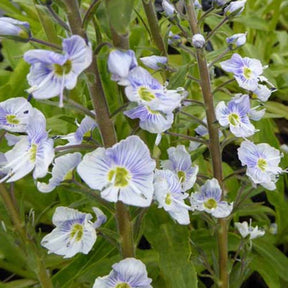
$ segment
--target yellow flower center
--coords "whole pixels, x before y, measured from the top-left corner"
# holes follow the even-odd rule
[[[6,118],[7,123],[9,124],[16,125],[20,123],[20,122],[16,117],[15,115],[7,115]]]
[[[38,148],[37,144],[32,144],[30,150],[29,149],[30,159],[33,163],[34,162],[36,161],[37,149]]]
[[[180,171],[177,172],[178,177],[180,182],[182,183],[185,182],[186,178],[186,173],[185,172],[180,170]]]
[[[70,72],[72,68],[72,64],[71,60],[68,59],[63,65],[57,64],[52,65],[54,66],[54,70],[55,74],[60,75],[58,76],[62,76],[69,73]]]
[[[126,168],[120,167],[116,167],[116,168],[109,171],[108,174],[108,181],[114,183],[114,186],[119,187],[124,187],[128,185],[131,178],[131,176],[129,172]]]
[[[244,67],[244,69],[243,73],[246,79],[249,79],[251,76],[252,72],[250,68],[246,67]]]
[[[257,165],[260,169],[261,170],[264,172],[266,168],[267,165],[267,161],[265,159],[261,158],[259,158],[257,162]]]
[[[234,126],[238,125],[240,121],[240,119],[239,115],[235,113],[231,113],[230,115],[229,113],[228,119],[229,123]]]
[[[210,209],[218,208],[217,207],[217,203],[215,199],[211,198],[208,199],[208,200],[204,202],[204,204],[205,208]]]
[[[153,110],[149,107],[147,106],[146,108],[150,114],[160,114],[160,112],[155,110]]]
[[[171,193],[167,193],[165,200],[165,202],[167,205],[171,205],[172,203]]]
[[[21,30],[18,34],[18,36],[22,38],[27,39],[29,38],[29,33],[27,31],[23,30]]]
[[[115,288],[131,288],[131,286],[129,284],[125,283],[120,283],[118,284],[117,284]]]
[[[147,102],[149,102],[156,98],[154,94],[150,92],[147,88],[144,87],[140,87],[138,90],[139,95],[141,99]]]
[[[84,232],[83,230],[84,230],[83,226],[81,224],[77,223],[73,225],[70,233],[70,237],[71,239],[75,239],[77,242],[81,240],[83,236]]]
[[[67,180],[71,180],[73,177],[73,169],[72,169],[70,170],[66,173],[66,174],[63,179],[63,181]]]

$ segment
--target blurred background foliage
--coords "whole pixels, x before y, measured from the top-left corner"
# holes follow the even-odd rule
[[[96,277],[108,274],[113,263],[120,260],[119,252],[106,238],[113,239],[116,228],[112,212],[102,206],[90,195],[90,191],[67,182],[48,194],[41,194],[36,188],[31,176],[27,176],[11,185],[1,184],[1,193],[8,193],[19,213],[28,241],[34,242],[45,265],[50,271],[55,288],[91,287]],[[247,33],[247,43],[238,51],[241,55],[261,60],[262,64],[268,66],[264,74],[278,89],[264,105],[266,109],[265,119],[256,123],[259,132],[252,137],[256,143],[265,142],[277,148],[288,141],[288,0],[248,0],[244,12],[226,25],[213,37],[207,56],[210,62],[226,48],[225,38],[235,33]],[[138,232],[134,236],[138,242],[137,257],[145,263],[154,288],[214,287],[209,267],[213,267],[217,274],[217,245],[213,231],[213,222],[208,224],[198,215],[192,214],[190,226],[179,226],[172,221],[167,214],[153,205],[144,218],[144,226],[137,226],[142,211],[130,207]],[[253,219],[254,224],[264,228],[266,233],[263,238],[255,240],[251,251],[242,262],[230,263],[232,288],[247,287],[262,287],[277,288],[288,287],[288,223],[287,176],[282,175],[277,183],[277,191],[266,191],[262,188],[251,189],[249,182],[231,176],[225,183],[229,200],[234,201],[241,187],[241,203],[233,217],[233,221]],[[91,207],[100,206],[109,217],[92,250],[88,255],[77,255],[71,259],[64,259],[56,255],[49,255],[39,244],[44,234],[53,230],[51,220],[56,206],[67,206],[91,213]],[[87,32],[94,49],[102,42],[111,42],[109,19],[120,33],[129,31],[129,44],[138,57],[160,53],[152,41],[141,0],[121,0],[107,6],[100,0],[87,26]],[[0,288],[40,287],[35,272],[37,268],[28,244],[21,242],[4,204],[0,200]],[[28,96],[24,89],[29,88],[26,79],[29,67],[22,58],[24,52],[33,48],[46,48],[38,45],[2,39],[0,70],[0,101],[13,97]],[[0,0],[0,9],[4,15],[30,23],[33,36],[59,45],[66,32],[51,17],[47,8],[37,0]],[[199,85],[188,76],[197,77],[196,60],[183,49],[168,47],[169,63],[175,72],[168,74],[169,88],[185,87],[189,92],[190,99],[201,100]],[[32,98],[31,103],[45,114],[51,137],[70,133],[76,129],[75,118],[79,121],[85,116],[71,104],[59,109],[57,99],[38,101]],[[123,105],[122,90],[111,80],[106,66],[109,50],[105,46],[99,53],[99,67],[111,114]],[[159,147],[154,147],[155,136],[140,130],[139,135],[145,139],[156,159],[167,159],[167,147],[183,144],[189,147],[189,141],[165,134]],[[224,177],[241,167],[236,155],[239,142],[233,142],[223,149]],[[83,75],[76,88],[66,93],[68,98],[92,110]],[[179,113],[173,126],[172,132],[195,136],[194,129],[199,125],[188,117]],[[193,162],[199,165],[201,174],[211,177],[211,171],[207,149],[203,146],[191,153]],[[168,19],[162,16],[159,1],[155,1],[161,33],[167,44],[168,32],[179,33],[179,29],[171,25]],[[114,117],[118,140],[127,137],[132,129],[123,115],[119,113]],[[231,93],[240,93],[236,81],[215,93],[216,101],[230,99]],[[229,236],[229,252],[232,260],[242,240],[231,226]],[[232,77],[217,69],[212,76],[212,82],[215,87]],[[219,14],[205,18],[205,32],[216,26],[221,19]],[[193,104],[183,110],[202,119],[205,111]],[[65,19],[65,13],[61,0],[54,0],[52,7],[60,18]],[[93,1],[83,0],[79,2],[83,16]],[[4,140],[4,133],[0,130],[1,152],[9,149]],[[280,166],[288,168],[288,158],[285,152]],[[93,137],[100,142],[99,131],[93,131]],[[153,75],[163,82],[163,74],[158,72]],[[277,233],[272,232],[271,223],[277,223]],[[189,43],[183,38],[183,45],[189,48]],[[209,6],[209,1],[203,1],[203,7]],[[198,184],[203,184],[203,178],[198,177]],[[55,140],[55,145],[64,144],[59,140]],[[183,20],[182,27],[189,27]]]

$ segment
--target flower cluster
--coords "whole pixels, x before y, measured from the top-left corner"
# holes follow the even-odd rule
[[[32,107],[28,101],[24,98],[21,97],[10,99],[0,103],[0,128],[4,129],[11,132],[21,132],[26,134],[22,135],[7,134],[8,144],[15,147],[5,153],[1,153],[0,171],[5,175],[0,181],[1,182],[5,181],[10,182],[16,181],[28,174],[33,170],[33,175],[34,179],[43,177],[48,173],[48,168],[54,157],[53,140],[48,137],[48,133],[46,131],[46,120],[43,114],[37,109]]]
[[[174,118],[173,111],[181,105],[181,100],[186,96],[186,92],[181,88],[174,90],[167,89],[165,85],[160,84],[158,80],[151,76],[150,72],[139,66],[133,50],[124,51],[116,50],[112,50],[109,55],[108,60],[108,69],[112,75],[111,79],[115,81],[120,85],[125,86],[125,94],[130,101],[136,104],[137,106],[124,112],[127,117],[140,120],[139,127],[152,133],[159,134],[169,129],[172,125]],[[155,70],[161,69],[161,65],[165,65],[167,62],[167,58],[158,56],[141,57],[140,60],[148,67]]]

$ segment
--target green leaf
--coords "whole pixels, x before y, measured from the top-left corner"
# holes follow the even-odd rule
[[[182,287],[196,288],[198,280],[194,265],[192,263],[189,259],[190,258],[189,233],[187,226],[182,226],[171,222],[163,223],[157,212],[159,211],[152,211],[155,213],[149,213],[145,220],[145,235],[152,246],[159,254],[159,266],[164,275],[167,284],[166,288],[184,288]],[[161,219],[165,219],[165,217]]]
[[[22,280],[18,280],[12,281],[8,283],[4,284],[0,284],[0,288],[24,288],[35,287],[34,285],[38,283],[38,281],[36,280],[24,279],[20,279]]]
[[[273,264],[266,259],[260,255],[258,255],[253,257],[251,262],[249,263],[249,267],[253,270],[258,272],[262,277],[268,286],[270,288],[281,288],[279,278],[274,268]]]
[[[129,27],[132,11],[133,13],[134,0],[107,0],[106,3],[106,7],[111,26],[120,34],[126,34],[128,30],[128,25]]]
[[[287,271],[288,263],[288,258],[279,250],[271,244],[262,239],[257,239],[253,241],[253,247],[257,254],[260,255],[268,262],[279,277],[286,281],[288,281],[288,275]]]

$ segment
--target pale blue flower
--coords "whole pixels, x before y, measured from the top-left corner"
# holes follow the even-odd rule
[[[46,120],[43,114],[38,110],[34,108],[33,122],[31,120],[26,130],[27,136],[22,137],[15,145],[13,148],[4,154],[6,160],[0,164],[0,171],[6,174],[6,176],[0,180],[0,182],[6,181],[9,182],[13,182],[18,180],[26,175],[33,170],[33,178],[35,179],[43,177],[47,174],[49,165],[50,165],[54,157],[53,140],[48,138],[48,134],[46,131]]]
[[[174,5],[169,2],[170,1],[164,0],[162,2],[162,6],[166,15],[169,17],[172,16],[174,16],[175,12],[176,13]]]
[[[217,218],[223,218],[228,216],[231,214],[233,207],[232,203],[229,204],[225,201],[221,201],[222,193],[220,186],[216,178],[210,179],[212,180],[207,180],[201,188],[201,192],[192,193],[190,198],[191,206],[192,210],[203,211],[209,213],[213,216]]]
[[[78,125],[77,121],[76,123],[78,126],[76,132],[70,133],[69,134],[64,136],[60,136],[61,140],[62,139],[68,140],[69,144],[63,146],[72,145],[77,145],[82,143],[84,135],[88,132],[93,130],[94,129],[98,126],[97,123],[94,118],[91,117],[86,115]],[[94,111],[90,111],[93,113],[94,115]]]
[[[157,168],[155,172],[154,187],[154,196],[159,205],[158,207],[162,208],[169,213],[172,218],[176,220],[179,224],[184,225],[188,225],[190,222],[189,215],[188,210],[189,212],[190,207],[185,204],[184,200],[188,197],[188,193],[182,193],[181,185],[178,178],[172,171],[168,170],[157,170]]]
[[[212,0],[214,6],[218,7],[216,8],[224,6],[226,4],[227,0]]]
[[[259,60],[246,57],[242,58],[239,54],[236,53],[232,55],[231,59],[224,61],[220,63],[221,68],[227,72],[233,72],[234,76],[240,87],[244,88],[244,89],[252,91],[256,89],[258,85],[259,80],[259,76],[263,73],[263,66]]]
[[[161,56],[151,55],[153,56],[141,57],[140,59],[143,64],[147,67],[152,69],[156,71],[160,69],[161,69],[161,64],[162,66],[166,64],[168,60],[167,57]]]
[[[256,238],[261,237],[265,234],[265,231],[261,229],[258,229],[258,226],[254,227],[251,226],[252,222],[250,218],[250,222],[248,227],[248,221],[245,221],[241,223],[239,222],[235,222],[234,225],[237,229],[242,237],[242,238],[246,238],[249,234],[249,239],[251,240]]]
[[[33,111],[33,108],[29,102],[25,98],[21,97],[12,98],[7,100],[0,103],[0,128],[12,132],[26,132],[27,126],[29,123],[31,115]]]
[[[168,45],[172,45],[177,46],[182,43],[182,39],[181,36],[178,35],[173,33],[174,32],[169,31],[168,36]]]
[[[235,16],[240,15],[243,11],[247,0],[237,0],[239,1],[234,1],[229,4],[224,10],[225,15],[229,17],[231,16]]]
[[[164,132],[169,129],[172,125],[174,120],[174,116],[173,113],[165,113],[158,111],[150,109],[149,106],[141,105],[124,112],[124,116],[125,115],[131,119],[138,119],[140,120],[139,124],[140,128],[149,132],[152,133],[158,134]]]
[[[196,48],[203,48],[205,44],[205,39],[203,35],[201,34],[194,34],[192,38],[192,45]]]
[[[80,162],[81,160],[81,153],[77,152],[75,153],[69,153],[62,156],[57,157],[53,163],[52,176],[50,179],[48,184],[47,184],[43,182],[37,182],[37,187],[40,192],[47,193],[52,191],[58,186],[59,186],[62,181],[67,180],[71,180],[72,176],[72,172]]]
[[[283,170],[278,166],[280,162],[282,156],[278,150],[265,143],[255,144],[250,141],[243,141],[238,149],[238,156],[243,166],[247,166],[247,170],[246,173],[252,181],[253,183],[262,185],[264,187],[269,190],[276,190],[276,185],[277,177]]]
[[[248,137],[253,135],[257,131],[253,125],[250,122],[248,115],[251,110],[249,96],[247,95],[242,95],[232,99],[226,106],[224,101],[220,101],[216,107],[216,117],[218,121],[221,126],[225,127],[229,126],[231,132],[237,137]]]
[[[114,49],[109,53],[108,60],[108,69],[111,74],[111,79],[114,81],[118,82],[119,85],[124,85],[124,86],[129,84],[129,82],[127,79],[130,70],[131,70],[137,66],[138,66],[137,60],[135,56],[135,54],[133,50],[122,51],[120,50]]]
[[[247,33],[238,33],[236,34],[235,34],[231,36],[226,38],[226,40],[227,44],[232,45],[233,48],[237,48],[243,46],[246,42],[246,37]]]
[[[117,263],[112,266],[112,270],[109,275],[102,277],[98,277],[95,281],[93,288],[152,288],[151,284],[152,280],[148,277],[145,265],[141,261],[134,258],[127,258]]]
[[[79,253],[88,254],[92,248],[95,242],[97,237],[94,223],[90,220],[94,217],[89,213],[83,213],[71,208],[60,206],[62,207],[57,207],[53,216],[52,221],[56,228],[42,239],[41,245],[47,249],[49,254],[52,253],[64,256],[64,258],[70,258]],[[94,210],[98,213],[98,210]]]
[[[63,54],[41,49],[29,50],[24,55],[24,60],[31,65],[30,71],[27,77],[28,82],[31,87],[28,91],[37,99],[48,99],[60,95],[59,106],[63,107],[63,93],[65,88],[69,90],[73,89],[76,85],[79,74],[89,67],[92,61],[92,50],[90,46],[86,44],[84,39],[77,35],[74,35],[69,38],[63,40],[62,44],[63,50]]]
[[[153,78],[149,72],[143,68],[139,66],[130,71],[128,78],[130,84],[125,89],[125,93],[127,97],[130,101],[138,103],[140,105],[142,104],[149,107],[150,109],[160,111],[166,113],[170,113],[177,108],[181,106],[181,101],[184,96],[185,92],[182,87],[175,90],[169,90],[164,86],[159,83],[157,79]]]
[[[19,21],[15,19],[7,17],[0,17],[0,37],[5,37],[20,41],[25,41],[25,42],[29,41],[30,35],[30,26],[28,22],[25,22]]]
[[[101,197],[108,201],[114,202],[121,201],[126,204],[135,206],[146,207],[151,204],[153,193],[153,171],[155,167],[155,161],[151,159],[149,150],[144,142],[137,136],[131,136],[126,139],[121,141],[109,149],[99,148],[92,152],[85,155],[82,161],[78,166],[77,170],[82,179],[87,183],[90,188],[101,191]]]
[[[165,160],[161,161],[161,165],[163,169],[168,169],[172,171],[176,175],[177,175],[179,182],[180,180],[182,191],[186,191],[191,188],[192,188],[196,180],[196,178],[198,171],[198,167],[197,165],[193,167],[192,164],[191,157],[186,150],[185,146],[183,145],[179,145],[176,147],[170,147],[167,151],[169,158],[169,160]]]

